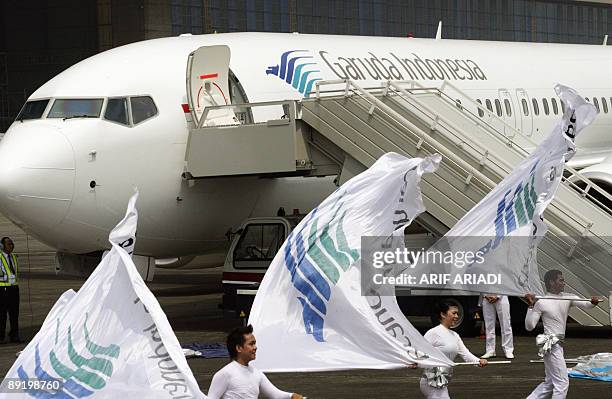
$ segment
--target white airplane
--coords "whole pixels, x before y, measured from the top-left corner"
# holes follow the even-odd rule
[[[63,71],[32,94],[0,143],[0,211],[31,235],[67,254],[86,254],[107,249],[107,233],[121,217],[135,186],[141,193],[138,206],[140,216],[137,253],[147,259],[173,258],[203,253],[225,244],[227,229],[247,217],[273,215],[280,206],[309,210],[335,188],[330,179],[231,177],[200,180],[190,183],[182,178],[189,125],[186,112],[186,62],[189,54],[202,46],[227,46],[231,53],[228,71],[218,73],[218,60],[210,59],[210,81],[218,89],[216,96],[226,102],[239,103],[304,98],[317,80],[352,79],[364,87],[390,80],[414,80],[431,87],[446,79],[536,141],[542,138],[560,118],[561,106],[552,89],[557,81],[578,90],[602,110],[593,125],[578,140],[580,151],[574,162],[584,172],[612,192],[612,52],[604,46],[394,38],[262,33],[232,33],[156,39],[130,44],[95,55]],[[254,121],[264,120],[279,110],[253,110]]]

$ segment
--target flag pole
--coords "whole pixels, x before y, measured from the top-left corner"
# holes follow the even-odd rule
[[[455,366],[462,365],[478,365],[480,364],[479,361],[474,361],[476,362],[462,362],[454,363]],[[513,363],[509,360],[505,360],[507,361],[489,361],[488,360],[487,365],[492,364],[509,364]]]
[[[581,362],[577,359],[565,359],[563,360],[567,363],[579,363]],[[543,360],[540,359],[536,360],[530,360],[530,363],[542,363],[545,361]]]
[[[591,302],[592,298],[585,298],[565,297],[544,296],[535,296],[535,299],[542,299],[561,300],[580,301]],[[596,297],[599,302],[603,302],[606,298],[604,297]]]

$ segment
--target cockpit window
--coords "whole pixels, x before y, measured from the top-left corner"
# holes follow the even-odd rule
[[[130,99],[131,103],[132,117],[133,124],[137,124],[156,115],[157,115],[157,109],[154,103],[152,98],[148,96],[140,96],[138,97],[131,97]]]
[[[103,99],[56,99],[47,117],[48,118],[99,118],[103,102]]]
[[[129,124],[128,116],[127,99],[125,98],[109,98],[107,104],[104,116],[104,119],[116,122],[125,125]]]
[[[49,101],[48,98],[44,100],[35,100],[26,102],[18,115],[16,119],[19,120],[26,120],[37,119],[41,118],[46,108]]]

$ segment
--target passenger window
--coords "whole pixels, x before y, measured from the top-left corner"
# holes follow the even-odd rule
[[[52,107],[47,117],[48,118],[99,118],[104,99],[56,99],[53,103]]]
[[[504,102],[506,113],[508,116],[512,116],[512,112],[510,103],[508,99],[504,99]]]
[[[16,120],[23,121],[23,120],[40,119],[42,116],[50,100],[46,99],[44,100],[39,100],[27,101],[22,108],[17,117]]]
[[[130,99],[132,114],[132,118],[133,124],[137,124],[158,114],[158,112],[152,98],[148,96],[141,96],[139,97],[131,97]]]
[[[534,97],[532,100],[532,103],[534,115],[538,116],[539,114],[539,108],[537,100]]]
[[[484,112],[479,106],[478,108],[478,116],[482,118],[484,116]],[[477,101],[479,105],[482,105],[482,101],[479,99],[475,100]]]
[[[522,100],[521,98],[521,102],[523,110],[524,116],[529,116],[529,110],[527,100],[523,98]]]
[[[595,97],[593,97],[593,104],[599,113],[600,109],[598,99]]]
[[[248,224],[233,252],[234,267],[237,269],[244,268],[263,268],[268,267],[284,241],[285,231],[284,225],[279,223],[273,224]]]
[[[555,115],[558,115],[558,108],[557,103],[555,98],[551,98],[551,102],[553,111]]]
[[[544,112],[547,115],[549,115],[549,108],[548,103],[546,98],[543,98],[542,101]]]
[[[497,115],[500,117],[502,116],[502,109],[501,104],[499,100],[500,99],[495,99],[495,106]]]
[[[491,101],[488,99],[485,100],[486,107],[488,110],[492,112],[493,110]]]
[[[605,97],[602,97],[601,99],[602,105],[604,112],[604,113],[608,113],[608,107],[607,102]]]
[[[565,113],[565,104],[561,99],[560,101],[562,113]]]
[[[128,115],[127,102],[127,98],[110,98],[108,100],[106,110],[105,109],[104,119],[115,122],[125,125],[129,125]]]

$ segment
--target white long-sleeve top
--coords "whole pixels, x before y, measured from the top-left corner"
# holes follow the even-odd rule
[[[208,394],[208,399],[257,399],[259,395],[260,391],[269,399],[290,399],[293,394],[279,390],[273,385],[262,372],[252,366],[244,366],[236,361],[232,361],[216,373],[213,377]]]
[[[453,362],[457,355],[460,355],[463,360],[467,362],[479,361],[479,358],[472,354],[466,347],[460,337],[456,332],[451,330],[441,324],[427,331],[424,336],[426,340],[439,349]]]
[[[564,335],[565,333],[567,319],[571,306],[575,306],[588,309],[596,306],[591,303],[584,301],[558,300],[551,299],[539,299],[535,304],[533,309],[528,309],[525,321],[525,327],[528,331],[532,331],[536,326],[541,317],[543,324],[545,334],[549,334]],[[576,295],[567,293],[555,294],[547,293],[547,296],[556,297],[566,297],[579,298]]]

